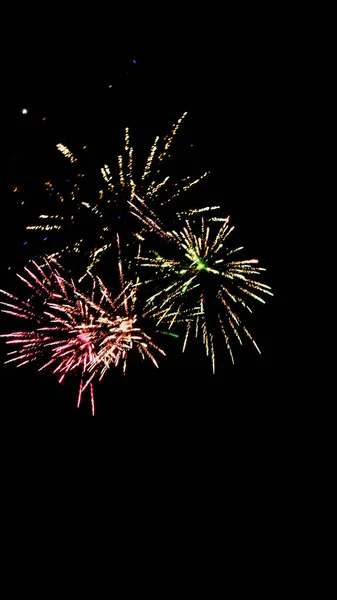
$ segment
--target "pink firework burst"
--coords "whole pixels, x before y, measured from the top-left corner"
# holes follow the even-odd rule
[[[39,371],[51,366],[53,373],[58,375],[58,382],[63,382],[67,374],[72,372],[80,374],[80,379],[77,405],[80,406],[83,394],[88,387],[90,394],[90,398],[93,416],[95,409],[93,380],[96,376],[100,381],[109,368],[122,362],[125,373],[129,352],[136,348],[143,358],[148,357],[158,367],[153,351],[164,353],[138,325],[138,319],[135,309],[136,304],[137,284],[124,281],[123,268],[118,237],[117,237],[119,253],[118,261],[121,291],[116,298],[111,298],[109,292],[101,280],[89,273],[91,280],[91,293],[85,296],[75,285],[73,281],[66,280],[57,262],[49,257],[45,258],[42,265],[33,262],[34,270],[26,268],[27,278],[18,275],[30,290],[28,300],[23,300],[2,290],[1,291],[11,302],[2,302],[3,311],[24,320],[28,330],[6,334],[7,343],[16,349],[8,353],[9,358],[6,363],[13,362],[18,367],[37,360],[44,363],[39,367]]]

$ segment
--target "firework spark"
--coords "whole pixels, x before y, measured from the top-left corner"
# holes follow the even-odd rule
[[[201,217],[199,231],[191,220],[186,220],[185,225],[181,230],[166,231],[161,222],[150,209],[142,204],[141,207],[134,206],[133,212],[146,226],[166,242],[163,256],[153,250],[148,258],[139,256],[141,267],[153,269],[155,276],[147,280],[145,284],[155,286],[155,291],[147,301],[147,314],[157,319],[157,324],[164,323],[170,328],[179,323],[184,322],[186,327],[183,347],[184,351],[193,327],[197,337],[200,331],[207,355],[211,357],[213,369],[215,373],[215,339],[219,337],[219,331],[234,364],[231,338],[234,336],[242,345],[242,333],[249,338],[259,352],[259,348],[240,316],[241,309],[251,312],[250,299],[265,303],[263,295],[273,296],[270,286],[259,281],[259,276],[265,269],[259,267],[257,259],[243,260],[235,257],[244,247],[229,249],[227,239],[235,228],[229,226],[229,217],[222,219],[221,227],[214,231],[216,225]]]

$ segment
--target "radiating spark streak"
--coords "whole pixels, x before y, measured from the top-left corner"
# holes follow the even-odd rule
[[[30,283],[24,278],[21,275],[17,274],[17,277],[21,280],[29,287],[32,289],[34,289],[34,286]]]
[[[74,156],[72,152],[65,146],[63,144],[59,143],[56,147],[65,157],[69,158],[69,159],[72,163],[77,162],[77,160]]]
[[[186,332],[186,333],[183,346],[182,352],[184,352],[186,347],[187,341],[191,326],[191,322],[189,320],[187,325]]]
[[[92,411],[92,415],[94,416],[95,415],[95,411],[94,394],[94,388],[92,383],[90,383],[90,395]]]
[[[164,158],[166,156],[167,152],[171,145],[174,137],[176,134],[179,128],[181,123],[187,114],[187,112],[185,112],[178,120],[176,124],[174,125],[170,136],[169,136],[163,141],[166,141],[165,146],[163,151],[159,157],[159,162],[161,162]]]
[[[215,374],[215,354],[214,347],[213,336],[214,335],[210,334],[210,338],[211,356],[212,364],[213,374]]]
[[[157,136],[153,145],[151,149],[150,154],[147,160],[144,172],[142,178],[142,180],[144,180],[146,176],[150,173],[151,169],[152,162],[157,149],[157,144],[160,138]]]

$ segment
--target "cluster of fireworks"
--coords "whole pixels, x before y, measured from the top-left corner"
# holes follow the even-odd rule
[[[1,290],[7,300],[0,303],[3,311],[26,322],[24,330],[3,336],[11,349],[7,362],[21,366],[36,361],[39,370],[49,367],[61,383],[69,373],[77,373],[79,383],[78,406],[85,391],[89,392],[93,415],[95,411],[94,394],[94,381],[100,381],[111,367],[121,366],[126,371],[129,353],[135,351],[158,367],[157,356],[166,354],[152,339],[162,327],[166,332],[183,332],[182,352],[193,335],[201,338],[215,373],[217,345],[222,339],[234,364],[233,346],[236,339],[241,344],[245,335],[261,352],[243,320],[244,311],[252,312],[251,301],[265,302],[264,296],[273,295],[269,286],[260,281],[262,269],[256,259],[240,259],[241,247],[230,249],[228,239],[234,228],[229,225],[229,217],[213,217],[218,205],[174,212],[176,227],[166,224],[166,205],[199,182],[207,173],[192,182],[188,177],[178,183],[171,183],[169,176],[162,177],[160,170],[186,112],[162,142],[156,137],[139,181],[135,181],[133,170],[133,153],[127,128],[125,135],[125,154],[118,157],[118,179],[115,183],[107,164],[101,169],[104,187],[92,202],[83,202],[81,196],[82,173],[78,173],[68,199],[56,191],[51,183],[47,184],[48,191],[57,196],[57,201],[74,207],[70,224],[60,204],[59,214],[40,215],[38,225],[28,225],[26,229],[43,230],[70,228],[81,210],[89,211],[96,224],[99,243],[86,255],[88,268],[76,284],[56,261],[66,252],[84,253],[81,239],[25,268],[25,277],[18,275],[26,287],[27,296],[23,299]],[[119,279],[117,291],[110,292],[94,271],[95,266],[109,249],[117,246]],[[123,210],[132,225],[127,260],[123,260],[117,228],[116,214]],[[79,162],[67,147],[58,144],[58,149],[73,165]],[[86,292],[82,291],[79,286],[86,276]],[[150,326],[150,331],[143,331],[144,318]]]

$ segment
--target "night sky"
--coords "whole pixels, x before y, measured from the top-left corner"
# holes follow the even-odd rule
[[[229,214],[236,229],[234,238],[245,247],[245,258],[256,257],[267,270],[263,281],[272,286],[275,297],[267,300],[266,305],[255,305],[247,323],[262,351],[261,357],[248,341],[234,349],[236,365],[232,366],[227,353],[220,353],[215,377],[211,373],[211,362],[205,357],[202,342],[196,341],[182,356],[176,341],[168,339],[166,347],[170,357],[162,360],[159,372],[150,365],[133,366],[126,377],[112,371],[96,389],[97,415],[110,415],[123,403],[129,407],[151,403],[202,405],[205,401],[230,406],[235,403],[258,402],[259,388],[264,388],[264,398],[272,400],[277,391],[277,380],[287,371],[289,291],[287,287],[287,242],[285,225],[289,172],[293,168],[286,151],[291,85],[288,78],[284,48],[269,34],[259,38],[242,36],[214,50],[196,51],[189,45],[171,55],[141,50],[116,50],[98,36],[81,51],[81,36],[69,38],[65,32],[64,47],[57,48],[52,40],[29,41],[27,33],[19,38],[22,52],[12,57],[2,76],[4,100],[2,117],[4,128],[1,192],[1,289],[13,290],[14,271],[22,269],[31,256],[30,239],[24,228],[31,213],[45,201],[42,191],[44,181],[60,176],[60,157],[55,146],[60,142],[74,149],[87,145],[93,164],[113,164],[123,143],[124,128],[128,125],[136,159],[144,160],[156,135],[164,136],[184,111],[188,114],[175,140],[172,153],[186,174],[211,171],[211,175],[195,193],[202,205],[221,204],[223,217]],[[90,415],[90,406],[85,397],[81,409],[76,409],[76,380],[61,385],[49,373],[37,374],[35,366],[18,368],[1,364],[0,371],[4,397],[1,402],[12,414],[55,416]],[[0,328],[2,333],[20,328],[18,320],[1,313]],[[0,340],[0,362],[5,361],[5,342]]]

